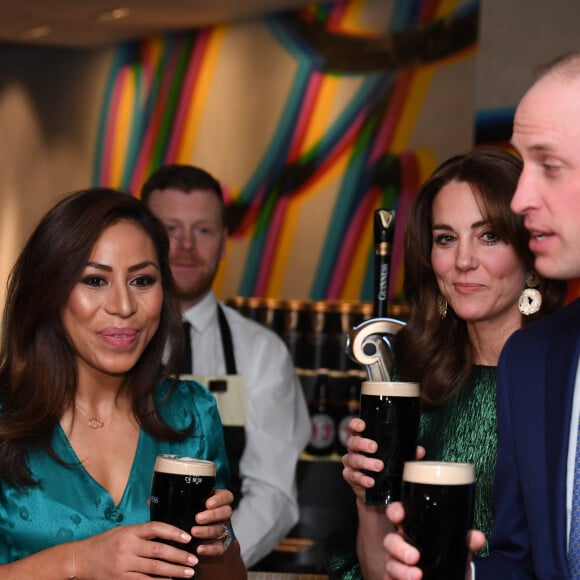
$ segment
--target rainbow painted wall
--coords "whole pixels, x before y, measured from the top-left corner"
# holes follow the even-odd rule
[[[125,189],[136,194],[151,170],[167,162],[190,163],[204,167],[221,181],[227,194],[230,230],[227,254],[215,285],[218,295],[372,300],[373,274],[372,212],[378,207],[397,208],[390,300],[403,301],[401,253],[404,218],[419,185],[441,160],[474,145],[474,101],[479,9],[478,1],[440,0],[354,0],[324,4],[245,22],[165,35],[119,46],[114,55],[103,100],[93,182]]]

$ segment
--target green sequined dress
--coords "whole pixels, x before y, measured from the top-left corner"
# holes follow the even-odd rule
[[[496,428],[496,367],[482,366],[474,366],[470,381],[458,396],[448,401],[442,406],[422,411],[421,417],[420,444],[426,448],[426,459],[475,463],[476,485],[474,527],[483,531],[488,539],[492,527],[493,517],[492,491],[497,447]],[[343,580],[361,580],[362,576],[356,553],[356,525],[354,521],[349,535],[335,534],[330,538],[326,547],[328,572],[331,578],[339,578]],[[485,556],[489,553],[487,543],[478,555]]]

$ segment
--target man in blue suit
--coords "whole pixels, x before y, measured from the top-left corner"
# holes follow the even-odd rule
[[[580,543],[580,535],[576,540],[574,487],[576,451],[580,410],[580,299],[566,308],[512,335],[504,347],[498,368],[497,402],[498,410],[498,452],[495,485],[496,514],[488,558],[477,560],[467,572],[466,578],[501,580],[532,578],[544,580],[580,579],[580,552],[577,559],[570,547]],[[530,248],[536,256],[535,269],[544,276],[559,279],[580,277],[580,56],[579,52],[561,58],[548,66],[520,102],[515,115],[512,142],[522,157],[524,166],[511,206],[513,211],[524,216],[524,222],[531,235]],[[404,542],[400,535],[389,533],[384,542],[387,554],[385,579],[420,579],[421,573],[415,565],[419,559],[418,551]],[[400,504],[394,504],[386,511],[393,523],[401,523],[404,514]],[[476,552],[483,544],[483,535],[475,530],[469,537],[469,548]]]

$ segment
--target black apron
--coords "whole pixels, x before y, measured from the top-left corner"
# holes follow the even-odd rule
[[[191,375],[192,378],[209,389],[215,397],[222,422],[227,456],[230,474],[230,483],[228,487],[234,495],[234,501],[232,507],[235,508],[241,498],[241,481],[239,465],[246,443],[245,425],[246,421],[246,408],[247,400],[244,380],[237,372],[232,334],[222,307],[218,303],[217,312],[226,372],[226,376],[209,376]],[[184,374],[180,378],[187,378]]]

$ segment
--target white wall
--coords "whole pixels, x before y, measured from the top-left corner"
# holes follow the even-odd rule
[[[580,21],[580,2],[576,0],[480,0],[481,8],[479,59],[476,95],[476,105],[478,109],[495,109],[516,105],[522,95],[533,81],[536,68],[548,62],[562,53],[580,49],[579,25]]]
[[[97,121],[102,99],[103,84],[109,61],[109,51],[85,51],[1,45],[0,94],[0,303],[4,302],[6,280],[10,269],[30,232],[40,218],[57,198],[69,191],[90,186]]]

